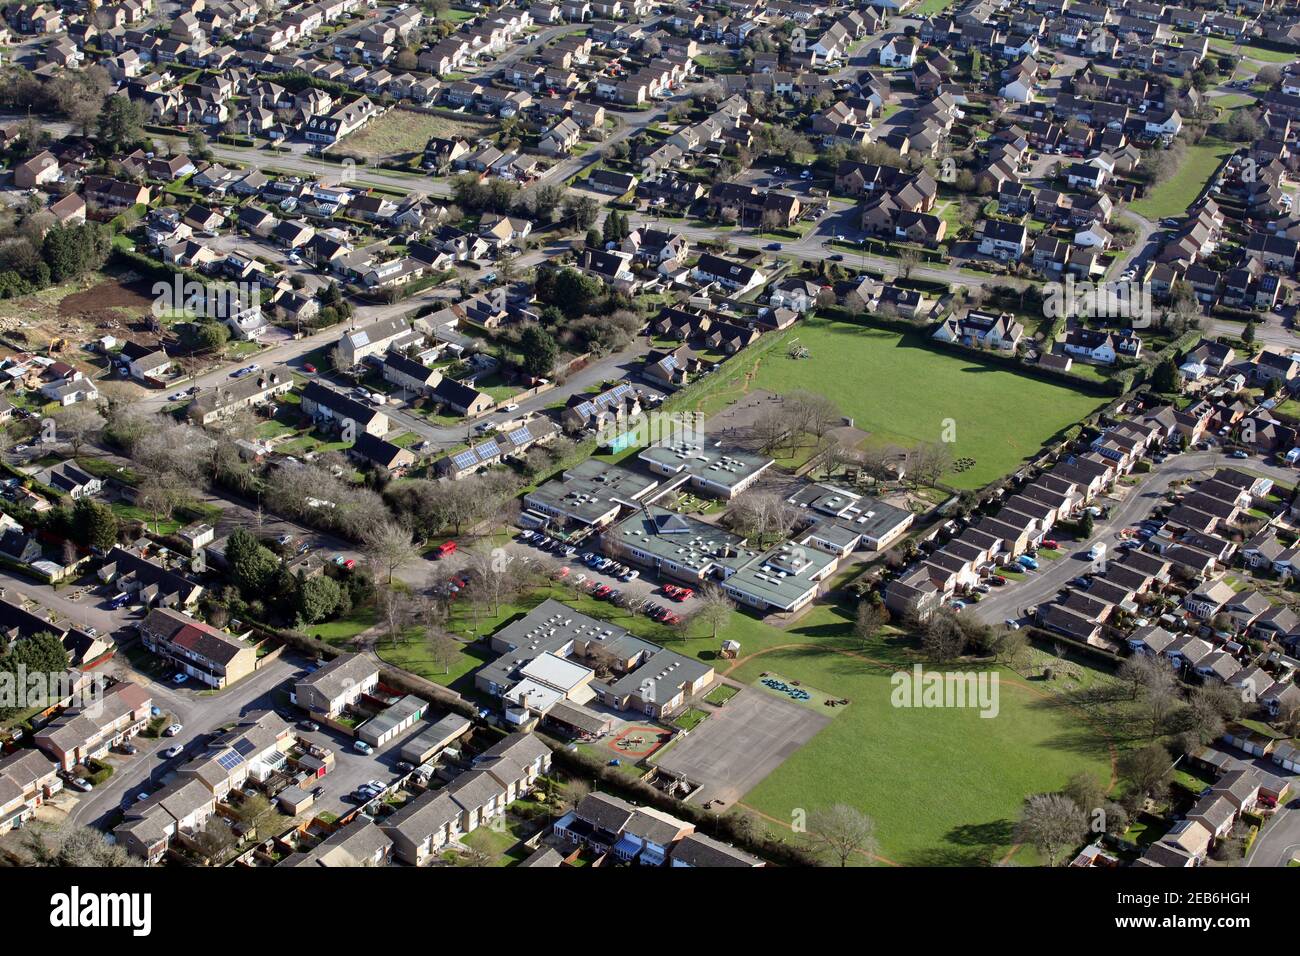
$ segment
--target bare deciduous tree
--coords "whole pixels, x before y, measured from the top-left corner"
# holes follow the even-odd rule
[[[842,868],[856,855],[874,856],[878,849],[874,820],[855,808],[845,804],[835,804],[830,807],[814,811],[808,818],[808,830],[810,841],[815,853],[835,859]]]
[[[1083,840],[1087,832],[1087,820],[1082,810],[1071,799],[1061,794],[1053,793],[1032,796],[1026,802],[1016,829],[1017,839],[1034,845],[1052,867],[1060,862],[1062,854]]]
[[[778,494],[757,489],[744,492],[734,499],[725,516],[727,525],[739,534],[761,546],[769,539],[779,540],[787,535],[798,515],[797,509]]]
[[[736,605],[721,587],[713,582],[704,586],[698,594],[696,615],[710,628],[712,638],[716,640],[719,630],[729,622]]]
[[[387,521],[375,526],[364,533],[362,541],[365,556],[371,565],[385,573],[387,583],[391,585],[396,571],[417,559],[420,552],[413,542],[408,530],[395,522]]]

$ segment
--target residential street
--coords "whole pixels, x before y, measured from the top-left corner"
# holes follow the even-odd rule
[[[68,815],[71,823],[103,827],[119,808],[124,795],[154,791],[175,768],[203,749],[201,739],[248,712],[263,709],[285,709],[287,703],[280,693],[281,686],[286,680],[304,675],[306,661],[286,651],[284,655],[228,690],[213,694],[188,684],[185,688],[166,687],[137,674],[132,680],[146,687],[153,696],[154,704],[183,724],[184,730],[174,738],[160,737],[154,740],[141,736],[134,738],[139,751],[135,756],[111,755],[108,759],[117,769],[106,783],[87,795],[69,791],[61,800],[73,795],[78,800]],[[186,751],[174,759],[161,758],[161,752],[178,743]]]
[[[1113,549],[1118,542],[1117,532],[1144,519],[1151,510],[1163,501],[1163,496],[1174,481],[1207,474],[1220,467],[1235,467],[1269,476],[1289,484],[1296,481],[1295,472],[1253,459],[1237,461],[1217,451],[1193,452],[1174,456],[1143,478],[1140,484],[1128,490],[1122,501],[1113,505],[1110,518],[1095,522],[1095,533],[1088,543],[1060,539],[1065,554],[1059,559],[1040,562],[1040,571],[1026,573],[1025,578],[993,591],[964,613],[974,613],[988,623],[997,624],[1009,618],[1021,618],[1028,607],[1036,606],[1049,600],[1072,579],[1088,571],[1090,562],[1079,559],[1078,554],[1086,551],[1092,542],[1105,542]],[[1103,498],[1102,503],[1114,500]]]
[[[1300,852],[1300,800],[1294,797],[1288,801],[1287,809],[1280,809],[1265,826],[1257,838],[1244,864],[1249,867],[1287,867]]]

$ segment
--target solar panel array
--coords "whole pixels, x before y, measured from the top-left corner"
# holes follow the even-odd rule
[[[222,753],[217,759],[218,764],[226,771],[232,771],[241,764],[244,763],[244,758],[233,750]]]
[[[524,444],[531,440],[531,433],[527,427],[520,427],[509,433],[508,437],[510,442],[517,445]]]

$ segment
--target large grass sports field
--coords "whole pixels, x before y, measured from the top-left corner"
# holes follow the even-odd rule
[[[811,352],[808,358],[792,359],[780,345],[764,354],[748,386],[785,394],[801,388],[831,397],[858,428],[871,433],[868,442],[908,447],[941,440],[947,418],[955,423],[954,459],[968,457],[976,461],[970,469],[945,475],[944,482],[962,488],[976,488],[1011,472],[1049,438],[1106,404],[1106,399],[989,364],[930,348],[919,335],[906,335],[817,318],[800,323],[788,334]]]
[[[841,802],[857,807],[875,819],[882,860],[903,865],[980,865],[1003,859],[1014,844],[1013,828],[1025,796],[1061,788],[1074,773],[1089,772],[1105,784],[1112,780],[1109,742],[1077,712],[1062,708],[1057,692],[1000,667],[998,716],[983,719],[975,709],[904,709],[891,705],[891,674],[911,667],[914,658],[898,638],[882,638],[866,648],[851,641],[849,610],[821,605],[765,652],[746,660],[756,644],[742,642],[742,661],[729,676],[750,684],[766,670],[849,701],[819,733],[741,799],[742,805],[761,815],[773,833],[781,833],[797,808],[809,811]],[[750,631],[768,626],[739,617],[732,627]],[[1021,847],[1013,859],[1030,863],[1034,851]],[[781,644],[804,645],[779,650]]]

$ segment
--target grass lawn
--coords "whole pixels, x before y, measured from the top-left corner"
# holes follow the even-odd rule
[[[310,626],[305,630],[309,635],[332,644],[340,645],[378,623],[378,615],[375,609],[371,607],[356,608],[346,617]]]
[[[937,15],[948,9],[952,4],[954,0],[922,0],[908,15],[920,18]]]
[[[484,125],[456,120],[445,116],[433,115],[397,108],[374,120],[362,129],[344,138],[337,147],[341,153],[375,159],[404,154],[422,152],[428,140],[433,137],[453,138],[464,137],[473,140],[485,135],[487,129]]]
[[[474,387],[490,396],[496,402],[506,401],[525,390],[520,386],[507,384],[499,373],[492,373],[479,378],[473,383]]]
[[[727,684],[721,684],[704,697],[705,701],[711,704],[718,705],[724,704],[734,696],[739,693],[739,689]]]
[[[777,650],[743,661],[753,649],[742,644],[742,662],[729,676],[750,683],[769,670],[850,702],[809,742],[741,799],[744,805],[774,820],[789,821],[797,807],[811,811],[840,801],[858,807],[875,819],[882,858],[904,865],[973,865],[1002,859],[1013,843],[1012,829],[1025,796],[1060,788],[1072,774],[1085,770],[1107,784],[1111,778],[1109,750],[1105,740],[1076,714],[1056,706],[1052,692],[1001,668],[998,716],[983,719],[975,709],[908,709],[891,706],[891,674],[912,664],[911,652],[895,638],[882,638],[860,653],[879,663],[834,651],[853,649],[850,610],[820,605],[797,626],[781,634],[782,643],[804,642],[815,647]],[[1015,859],[1028,863],[1033,854],[1021,848]],[[773,832],[786,832],[767,820]]]
[[[1233,109],[1244,106],[1252,105],[1257,101],[1252,97],[1247,96],[1240,94],[1228,94],[1212,98],[1208,101],[1213,105],[1225,109]]]
[[[417,636],[405,642],[393,645],[381,640],[375,649],[379,657],[387,663],[420,676],[432,682],[445,686],[451,686],[465,677],[492,658],[490,654],[477,647],[462,647],[449,667],[438,663],[434,660],[427,644]]]
[[[1211,49],[1251,59],[1259,62],[1281,64],[1290,62],[1295,59],[1294,55],[1247,44],[1235,44],[1225,38],[1210,38],[1209,45]]]
[[[980,363],[977,357],[966,358],[933,350],[917,335],[904,335],[818,318],[799,323],[787,335],[809,349],[811,356],[804,359],[789,358],[780,344],[763,353],[748,387],[786,394],[803,388],[832,398],[857,427],[870,433],[872,443],[909,447],[942,439],[947,418],[955,424],[954,458],[971,457],[976,463],[967,470],[946,475],[943,482],[962,488],[977,488],[1014,470],[1050,437],[1106,404],[1105,399]],[[738,397],[724,392],[713,412],[725,407],[727,398]]]
[[[1158,185],[1144,197],[1130,204],[1133,212],[1153,221],[1166,217],[1184,214],[1201,192],[1224,158],[1233,152],[1233,146],[1218,139],[1207,137],[1194,146],[1188,146],[1183,160],[1174,174]]]
[[[148,530],[156,534],[167,535],[176,533],[182,526],[182,522],[173,518],[163,518],[159,521],[155,521],[152,513],[140,507],[119,502],[115,502],[111,505],[111,509],[120,520],[127,522],[138,521],[144,523]]]
[[[499,830],[495,828],[501,824],[499,820],[486,826],[481,826],[462,838],[462,844],[479,851],[491,858],[494,866],[508,866],[516,864],[527,857],[531,852],[525,848],[513,853],[507,852],[522,840],[527,838],[535,828],[512,817],[506,816],[504,829]]]
[[[693,730],[703,721],[709,716],[706,712],[697,708],[691,707],[677,717],[673,719],[673,723],[684,730],[688,731]]]

